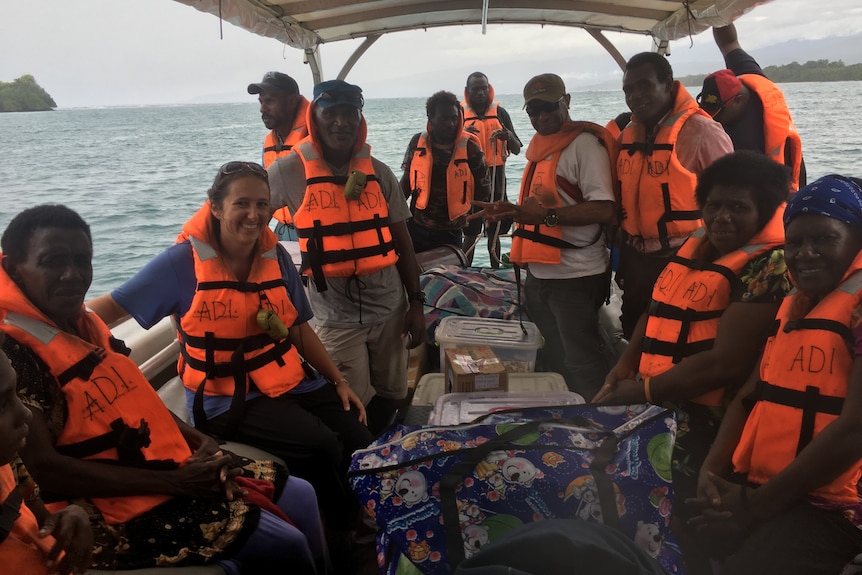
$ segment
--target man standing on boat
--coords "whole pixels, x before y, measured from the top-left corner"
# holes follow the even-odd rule
[[[732,140],[735,150],[749,149],[764,152],[775,161],[788,167],[791,173],[791,187],[793,191],[806,184],[807,177],[803,160],[801,141],[782,92],[774,83],[767,78],[757,61],[743,49],[739,43],[735,26],[731,24],[725,27],[713,28],[713,35],[725,61],[726,68],[708,75],[704,80],[702,90],[697,99],[701,107],[722,125]]]
[[[733,151],[733,144],[720,125],[698,106],[697,102],[678,81],[674,81],[672,69],[664,55],[653,52],[635,54],[627,63],[623,78],[623,87],[626,103],[632,112],[630,122],[619,135],[620,149],[617,160],[617,171],[621,186],[622,213],[621,218],[622,239],[616,282],[623,289],[621,321],[625,338],[630,338],[649,303],[656,279],[669,260],[690,234],[702,225],[700,208],[695,200],[695,188],[698,175],[715,160]]]
[[[309,104],[308,100],[300,94],[297,82],[290,76],[281,72],[271,71],[264,75],[262,81],[248,85],[248,94],[258,94],[261,118],[264,124],[270,131],[265,140],[263,149],[262,164],[267,168],[278,158],[289,154],[297,143],[308,135],[306,116]],[[274,213],[274,218],[279,222],[275,228],[280,239],[296,240],[295,230],[287,208],[281,208]]]
[[[465,130],[476,136],[483,151],[489,168],[492,187],[492,201],[507,200],[506,187],[505,163],[509,153],[518,155],[523,144],[516,134],[509,114],[494,98],[494,90],[483,72],[474,72],[467,78],[463,102]],[[512,224],[511,219],[493,224],[491,230],[486,230],[491,267],[498,268],[500,264],[500,249],[499,235],[508,233]]]
[[[294,147],[294,152],[275,161],[268,169],[273,208],[287,206],[295,221],[302,254],[302,271],[310,280],[308,296],[317,322],[317,333],[354,391],[366,405],[371,432],[381,432],[406,394],[407,348],[417,347],[424,338],[424,293],[420,290],[418,266],[405,222],[410,214],[394,173],[372,155],[366,140],[367,128],[362,111],[364,101],[360,87],[334,79],[316,85],[310,112],[309,136]]]
[[[406,224],[417,254],[445,244],[455,245],[467,250],[473,246],[481,228],[481,218],[467,223],[467,216],[471,210],[473,200],[488,200],[490,196],[490,182],[485,156],[476,138],[464,130],[464,118],[460,103],[453,93],[441,91],[432,95],[426,102],[427,130],[414,135],[408,146],[402,166],[404,172],[399,184],[405,196],[410,202],[410,209],[413,216]]]
[[[521,185],[519,206],[506,201],[479,203],[488,222],[495,222],[510,216],[517,224],[512,240],[511,261],[527,268],[525,294],[527,311],[546,340],[537,357],[545,369],[563,374],[569,388],[588,399],[600,388],[608,370],[602,349],[598,326],[598,311],[608,295],[610,269],[603,225],[613,222],[616,215],[613,170],[614,142],[607,130],[592,122],[571,121],[569,114],[570,97],[561,78],[554,74],[542,74],[531,79],[524,89],[525,109],[536,132],[526,149],[527,164]]]

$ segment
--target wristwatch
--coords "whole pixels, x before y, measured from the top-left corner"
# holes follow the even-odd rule
[[[420,291],[416,292],[412,292],[407,294],[408,303],[415,301],[424,304],[426,303],[426,295],[424,291]]]
[[[553,227],[557,226],[559,222],[559,218],[557,214],[555,209],[549,209],[544,219],[544,225],[548,227]]]

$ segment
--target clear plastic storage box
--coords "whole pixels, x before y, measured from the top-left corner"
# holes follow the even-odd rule
[[[517,321],[485,318],[469,318],[449,316],[442,319],[435,332],[435,338],[440,350],[440,370],[445,366],[445,349],[449,348],[473,346],[489,346],[509,373],[533,372],[535,368],[536,353],[543,343],[542,336],[534,323],[524,321],[523,325]]]
[[[547,406],[584,404],[584,398],[578,394],[570,391],[544,391],[540,392],[470,392],[445,394],[438,398],[433,411],[429,419],[429,425],[456,425],[470,422],[481,416],[497,411],[508,409]]]

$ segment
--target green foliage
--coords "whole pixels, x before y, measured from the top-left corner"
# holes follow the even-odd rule
[[[39,111],[48,111],[58,106],[51,97],[36,81],[32,75],[24,75],[10,83],[0,82],[0,112]]]
[[[841,60],[836,61],[822,60],[812,60],[802,64],[795,62],[778,66],[768,66],[762,69],[766,76],[775,83],[806,82],[855,81],[862,80],[862,64],[845,65]],[[701,86],[706,74],[685,76],[678,79],[686,86]]]

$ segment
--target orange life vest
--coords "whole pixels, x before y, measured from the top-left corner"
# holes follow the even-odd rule
[[[799,185],[802,157],[802,147],[801,140],[794,123],[782,92],[773,82],[758,74],[745,74],[738,77],[745,86],[757,94],[763,105],[765,153],[779,164],[784,165],[788,155],[791,159],[791,188],[794,192],[799,189]]]
[[[297,311],[290,300],[278,260],[277,239],[271,230],[264,228],[258,240],[256,255],[248,278],[240,282],[225,265],[212,244],[210,203],[206,202],[184,226],[193,250],[197,288],[189,309],[178,321],[178,335],[181,345],[178,371],[186,388],[196,392],[195,405],[195,423],[201,425],[199,405],[203,395],[233,396],[235,402],[242,402],[252,383],[267,396],[276,397],[298,385],[305,376],[300,356],[287,337],[275,340],[258,325],[256,317],[260,310],[270,310],[278,316],[286,327],[292,326],[297,316]]]
[[[86,340],[60,330],[30,302],[4,270],[0,271],[0,329],[27,347],[45,363],[62,390],[67,403],[68,417],[54,447],[60,454],[74,458],[110,461],[131,467],[170,469],[179,467],[192,453],[172,416],[157,394],[132,360],[115,350],[116,343],[106,325],[92,312],[82,312],[78,325],[78,333],[87,334]],[[109,524],[125,523],[171,498],[163,495],[139,495],[91,499]],[[143,417],[149,432],[141,432]]]
[[[679,132],[689,117],[698,114],[708,116],[677,80],[675,84],[676,95],[672,111],[662,120],[654,141],[648,141],[645,125],[633,116],[629,124],[621,133],[617,169],[620,178],[623,218],[621,224],[623,230],[629,237],[660,240],[663,248],[667,250],[671,238],[686,237],[702,225],[701,212],[695,197],[696,175],[685,168],[679,161],[675,146]]]
[[[473,134],[477,139],[484,154],[488,167],[500,166],[504,165],[508,154],[508,149],[506,141],[498,140],[491,141],[491,135],[494,131],[502,129],[503,126],[498,117],[499,102],[494,101],[494,92],[493,87],[489,85],[489,105],[483,116],[479,116],[470,105],[466,88],[464,94],[464,100],[461,104],[464,114],[464,127],[475,127],[479,133]]]
[[[452,222],[470,211],[474,194],[474,178],[469,168],[467,144],[473,136],[463,131],[455,142],[453,152],[447,170],[447,201],[449,218]],[[431,192],[431,183],[433,164],[433,146],[428,131],[421,133],[416,145],[410,165],[410,184],[415,198],[415,209],[424,210],[427,206]]]
[[[840,414],[846,395],[853,362],[854,337],[850,325],[853,311],[862,300],[862,254],[855,259],[842,283],[802,318],[791,319],[790,314],[799,295],[795,292],[785,298],[777,316],[778,323],[777,333],[768,340],[760,366],[761,381],[756,394],[756,402],[747,420],[732,459],[735,471],[747,474],[748,480],[757,484],[763,484],[787,467],[804,447]],[[811,494],[831,501],[848,503],[858,501],[857,484],[862,476],[862,460],[853,465],[829,483],[815,489]]]
[[[374,171],[369,146],[363,143],[353,155],[347,173],[354,171],[365,173],[367,182],[358,199],[352,200],[346,199],[343,192],[349,176],[334,176],[311,136],[294,148],[305,168],[306,188],[302,203],[294,214],[294,222],[297,229],[302,258],[302,272],[312,277],[319,292],[326,289],[325,277],[346,277],[369,274],[395,264],[398,258],[395,242],[390,229],[388,205]]]
[[[527,164],[521,184],[519,203],[523,203],[528,197],[535,197],[544,208],[560,208],[563,204],[556,186],[562,187],[576,202],[584,200],[579,188],[556,174],[556,169],[562,150],[568,146],[584,131],[596,136],[608,150],[612,161],[614,156],[615,144],[608,131],[595,123],[568,121],[556,133],[546,136],[534,135],[526,151]],[[522,265],[530,262],[552,264],[561,263],[561,249],[576,249],[591,246],[603,237],[603,226],[597,226],[597,233],[592,242],[582,246],[573,244],[562,239],[562,226],[549,227],[543,224],[518,224],[513,234],[510,258],[512,262]],[[613,160],[610,167],[613,171]]]
[[[45,564],[47,556],[55,541],[53,537],[38,538],[39,526],[35,517],[28,507],[24,504],[20,491],[17,487],[12,469],[9,464],[0,466],[0,515],[0,563],[6,573],[25,575],[47,575],[51,571]],[[5,526],[14,521],[8,531]]]
[[[295,113],[293,125],[286,139],[281,140],[274,129],[265,138],[263,153],[263,167],[268,168],[278,158],[288,155],[296,144],[308,135],[307,118],[309,103],[307,99],[301,96]],[[280,222],[286,224],[292,223],[290,213],[285,206],[275,211],[273,217]]]
[[[690,356],[712,349],[721,316],[730,304],[731,289],[744,267],[756,257],[784,244],[784,229],[782,219],[784,208],[782,204],[763,229],[752,238],[748,244],[711,262],[700,261],[696,256],[710,244],[704,227],[696,230],[669,262],[659,276],[653,289],[651,302],[647,310],[648,317],[639,368],[641,375],[653,377],[663,373]],[[720,406],[724,391],[721,387],[692,400],[696,403],[711,406]]]

